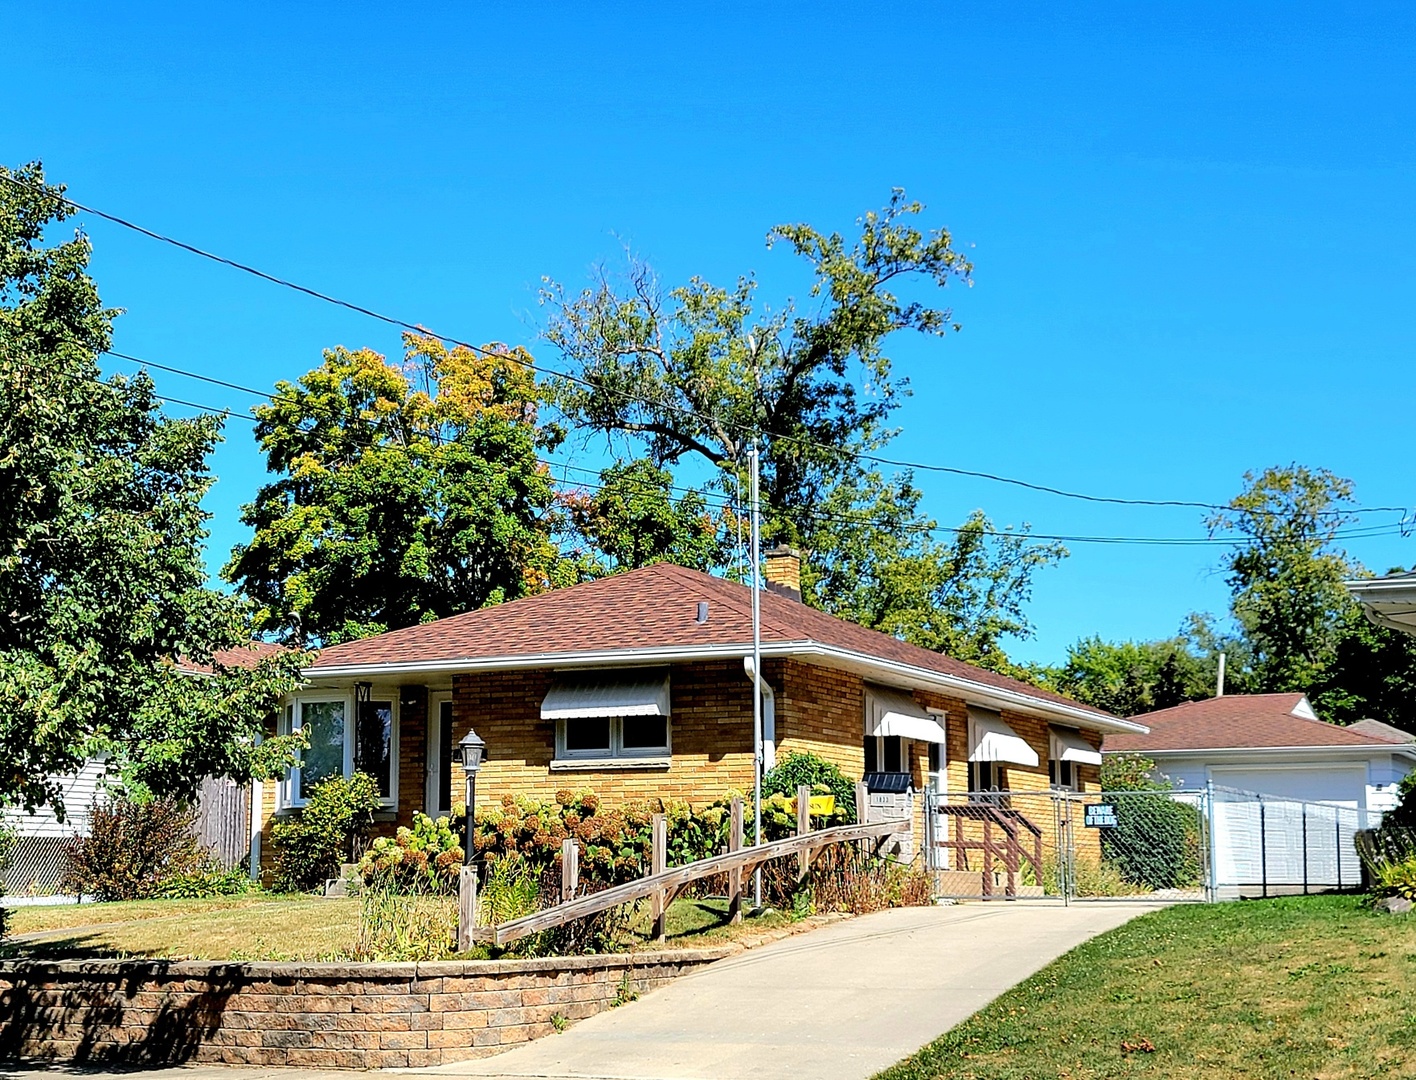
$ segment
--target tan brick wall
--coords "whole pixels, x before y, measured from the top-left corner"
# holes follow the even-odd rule
[[[548,669],[458,675],[453,678],[454,744],[473,726],[488,744],[488,756],[478,776],[478,806],[497,805],[505,794],[548,800],[560,789],[591,789],[612,804],[658,798],[683,800],[701,805],[732,792],[749,792],[752,784],[752,689],[739,659],[671,666],[672,763],[665,767],[553,769],[555,724],[540,719],[540,705],[554,676]],[[866,680],[856,674],[793,660],[774,660],[764,664],[764,675],[775,691],[777,753],[812,752],[832,762],[853,778],[862,774]],[[401,687],[398,823],[406,823],[423,805],[426,761],[427,693],[424,687]],[[942,712],[947,735],[946,788],[951,792],[967,791],[968,715],[964,700],[932,692],[914,691],[917,703]],[[1012,792],[1047,792],[1048,721],[1009,709],[1001,715],[1037,752],[1041,763],[1035,768],[1008,765],[1001,770],[1002,787]],[[275,808],[275,783],[265,784],[266,827],[262,845],[263,867],[272,867],[268,820]],[[916,742],[911,764],[914,785],[922,789],[926,782],[928,746]],[[1085,767],[1080,774],[1085,791],[1098,790],[1097,769]],[[466,785],[459,766],[453,765],[454,801],[460,801]],[[1100,745],[1100,735],[1083,733],[1093,745]],[[393,828],[392,821],[380,823],[381,832]]]
[[[705,803],[733,791],[750,790],[753,776],[751,687],[739,660],[673,665],[670,676],[672,764],[654,767],[551,769],[555,745],[555,723],[540,719],[540,706],[554,676],[547,670],[484,673],[454,677],[453,738],[459,741],[471,726],[487,741],[487,757],[477,777],[478,806],[497,804],[505,794],[548,800],[559,789],[591,789],[611,803],[663,798]],[[466,784],[460,768],[454,767],[455,800],[460,801]]]
[[[623,986],[644,994],[733,951],[720,949],[542,960],[348,965],[300,965],[130,961],[0,964],[0,1058],[120,1065],[198,1062],[243,1065],[358,1069],[431,1066],[478,1057],[554,1032],[558,1022],[583,1019],[615,1004]]]

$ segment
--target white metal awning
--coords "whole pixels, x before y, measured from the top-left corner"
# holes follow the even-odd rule
[[[1032,747],[998,716],[971,708],[969,712],[970,718],[970,745],[968,761],[973,762],[1000,762],[1035,767],[1039,766],[1039,757]]]
[[[667,668],[565,672],[557,675],[541,706],[541,718],[553,720],[598,717],[637,716],[668,716],[670,712],[669,672]]]
[[[924,742],[946,743],[946,732],[936,717],[920,706],[910,697],[902,693],[882,688],[869,687],[867,700],[869,709],[871,734],[875,736],[897,736]]]
[[[1051,732],[1051,757],[1055,760],[1098,766],[1102,763],[1101,753],[1084,740],[1077,731],[1053,728]]]

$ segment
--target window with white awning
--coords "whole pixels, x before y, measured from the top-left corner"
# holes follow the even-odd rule
[[[557,761],[665,758],[670,754],[670,696],[668,668],[560,672],[541,705],[541,718],[557,722],[556,755]]]
[[[1041,762],[1035,750],[1004,721],[999,713],[971,706],[969,710],[969,750],[970,790],[975,791],[989,791],[1003,788],[1002,768],[1012,764],[1036,769]]]
[[[1049,771],[1051,785],[1055,788],[1066,790],[1079,790],[1078,766],[1084,764],[1098,766],[1102,763],[1101,753],[1085,740],[1077,729],[1051,728],[1050,735]]]
[[[865,698],[865,719],[864,752],[866,773],[911,773],[911,743],[943,744],[946,738],[945,731],[937,716],[915,702],[908,692],[875,686],[867,686]]]

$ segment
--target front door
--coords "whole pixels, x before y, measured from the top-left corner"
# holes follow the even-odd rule
[[[454,752],[452,741],[452,702],[450,692],[429,694],[428,749],[425,806],[426,813],[435,819],[450,814],[452,803],[452,767]]]

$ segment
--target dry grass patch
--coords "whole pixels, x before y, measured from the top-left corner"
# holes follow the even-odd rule
[[[50,931],[43,939],[11,942],[6,949],[7,955],[38,958],[154,957],[223,960],[314,960],[347,956],[358,936],[359,908],[357,900],[304,897],[242,897],[207,900],[168,900],[18,909],[12,932],[17,935]]]
[[[1375,914],[1354,897],[1295,897],[1278,900],[1175,907],[1151,913],[1075,949],[909,1059],[880,1074],[879,1080],[1037,1080],[1042,1077],[1075,1080],[1146,1076],[1176,1080],[1239,1076],[1261,1080],[1416,1077],[1416,919]]]

